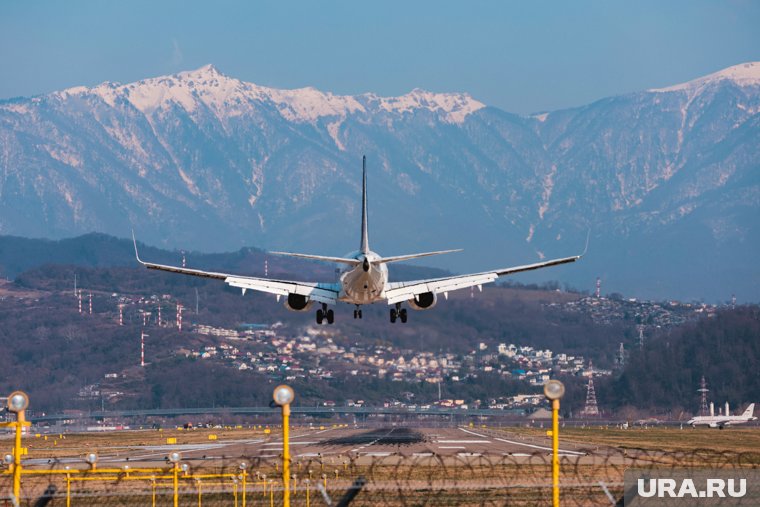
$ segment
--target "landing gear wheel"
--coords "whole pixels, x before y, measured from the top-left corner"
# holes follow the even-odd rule
[[[406,323],[407,321],[407,311],[404,307],[404,309],[401,309],[398,313],[400,319],[402,323]]]
[[[362,310],[358,310],[358,318],[361,319],[363,318],[362,314]]]
[[[390,312],[390,321],[391,323],[395,323],[397,318],[397,312],[395,309],[391,309]]]
[[[316,313],[316,320],[317,324],[322,324],[323,321],[325,316],[323,310],[319,309],[318,309]]]
[[[353,315],[354,319],[357,319],[358,317],[358,310],[354,310]]]
[[[333,324],[334,322],[334,311],[331,309],[326,312],[326,319],[328,324]]]

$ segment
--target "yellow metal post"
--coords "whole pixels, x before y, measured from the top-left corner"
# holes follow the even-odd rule
[[[179,462],[175,462],[173,472],[173,503],[174,507],[178,507],[178,492],[179,472],[180,468],[179,466]]]
[[[305,480],[306,486],[306,507],[310,507],[310,480],[308,479]]]
[[[236,479],[233,482],[233,491],[234,503],[234,507],[238,507],[238,494],[237,487],[238,483]]]
[[[283,507],[290,507],[290,464],[289,441],[289,426],[290,404],[282,404],[283,432],[283,465],[282,472],[283,494]]]
[[[202,507],[202,484],[200,480],[197,480],[198,492],[198,507]]]
[[[156,482],[155,478],[153,479],[152,480],[152,507],[156,507]]]
[[[21,413],[16,414],[17,420],[15,424],[15,439],[13,457],[13,494],[16,501],[20,504],[20,493],[21,473],[22,469],[21,462],[21,453],[22,443],[21,439],[22,435],[22,420]]]
[[[66,507],[70,507],[71,503],[71,488],[70,490],[71,482],[71,477],[69,473],[67,473],[66,476]]]
[[[560,403],[559,399],[554,399],[552,402],[552,449],[553,453],[552,458],[552,467],[553,507],[559,507],[559,440],[559,423],[558,425]]]
[[[246,492],[247,488],[246,484],[247,471],[243,470],[241,476],[242,474],[242,507],[246,507]]]
[[[270,479],[269,483],[270,485],[270,507],[274,507],[274,496],[273,491],[274,485],[274,481]]]

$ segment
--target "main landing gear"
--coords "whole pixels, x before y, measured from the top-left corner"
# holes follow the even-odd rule
[[[325,319],[329,325],[334,323],[334,311],[331,309],[327,310],[327,304],[323,303],[322,308],[317,310],[316,315],[316,320],[317,324],[322,324]]]
[[[390,310],[390,322],[395,323],[397,319],[400,319],[401,323],[407,323],[407,311],[405,308],[401,308],[401,303],[396,303],[396,307]]]
[[[362,310],[361,310],[359,305],[356,305],[356,307],[353,313],[354,319],[362,319]]]

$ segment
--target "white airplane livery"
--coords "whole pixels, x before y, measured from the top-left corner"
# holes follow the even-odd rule
[[[390,306],[390,322],[395,323],[398,319],[403,323],[407,322],[407,310],[401,306],[404,301],[414,310],[426,310],[434,307],[441,292],[447,298],[450,291],[477,286],[481,291],[483,284],[495,281],[498,277],[577,261],[585,254],[524,265],[464,275],[459,275],[423,280],[396,282],[388,282],[388,264],[423,257],[461,251],[449,250],[384,257],[370,250],[368,233],[366,157],[363,157],[363,166],[361,239],[359,250],[342,257],[334,257],[286,252],[269,252],[274,254],[337,263],[340,267],[339,281],[335,283],[303,282],[221,273],[146,262],[140,259],[134,234],[133,238],[137,261],[148,268],[182,274],[223,280],[230,286],[240,288],[244,294],[248,289],[277,295],[277,300],[285,296],[285,305],[289,310],[302,312],[307,311],[316,303],[320,305],[316,312],[316,320],[320,325],[325,321],[331,325],[334,321],[334,311],[327,307],[340,302],[355,305],[354,318],[362,318],[361,305],[383,302]]]
[[[738,424],[742,424],[757,420],[753,415],[755,403],[749,405],[742,415],[738,416],[733,416],[729,415],[728,404],[727,402],[726,407],[725,415],[697,416],[686,422],[693,427],[701,425],[707,426],[711,428],[715,428],[724,429],[724,427]]]

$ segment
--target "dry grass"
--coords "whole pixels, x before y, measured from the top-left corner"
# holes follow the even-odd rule
[[[732,428],[721,430],[705,428],[677,427],[661,427],[640,428],[636,427],[625,430],[603,427],[565,428],[560,429],[560,442],[570,442],[594,449],[598,446],[607,446],[622,449],[641,449],[654,451],[689,452],[698,449],[710,450],[717,452],[760,453],[760,430],[756,428]],[[509,428],[509,432],[537,438],[545,438],[545,429],[525,428]]]

